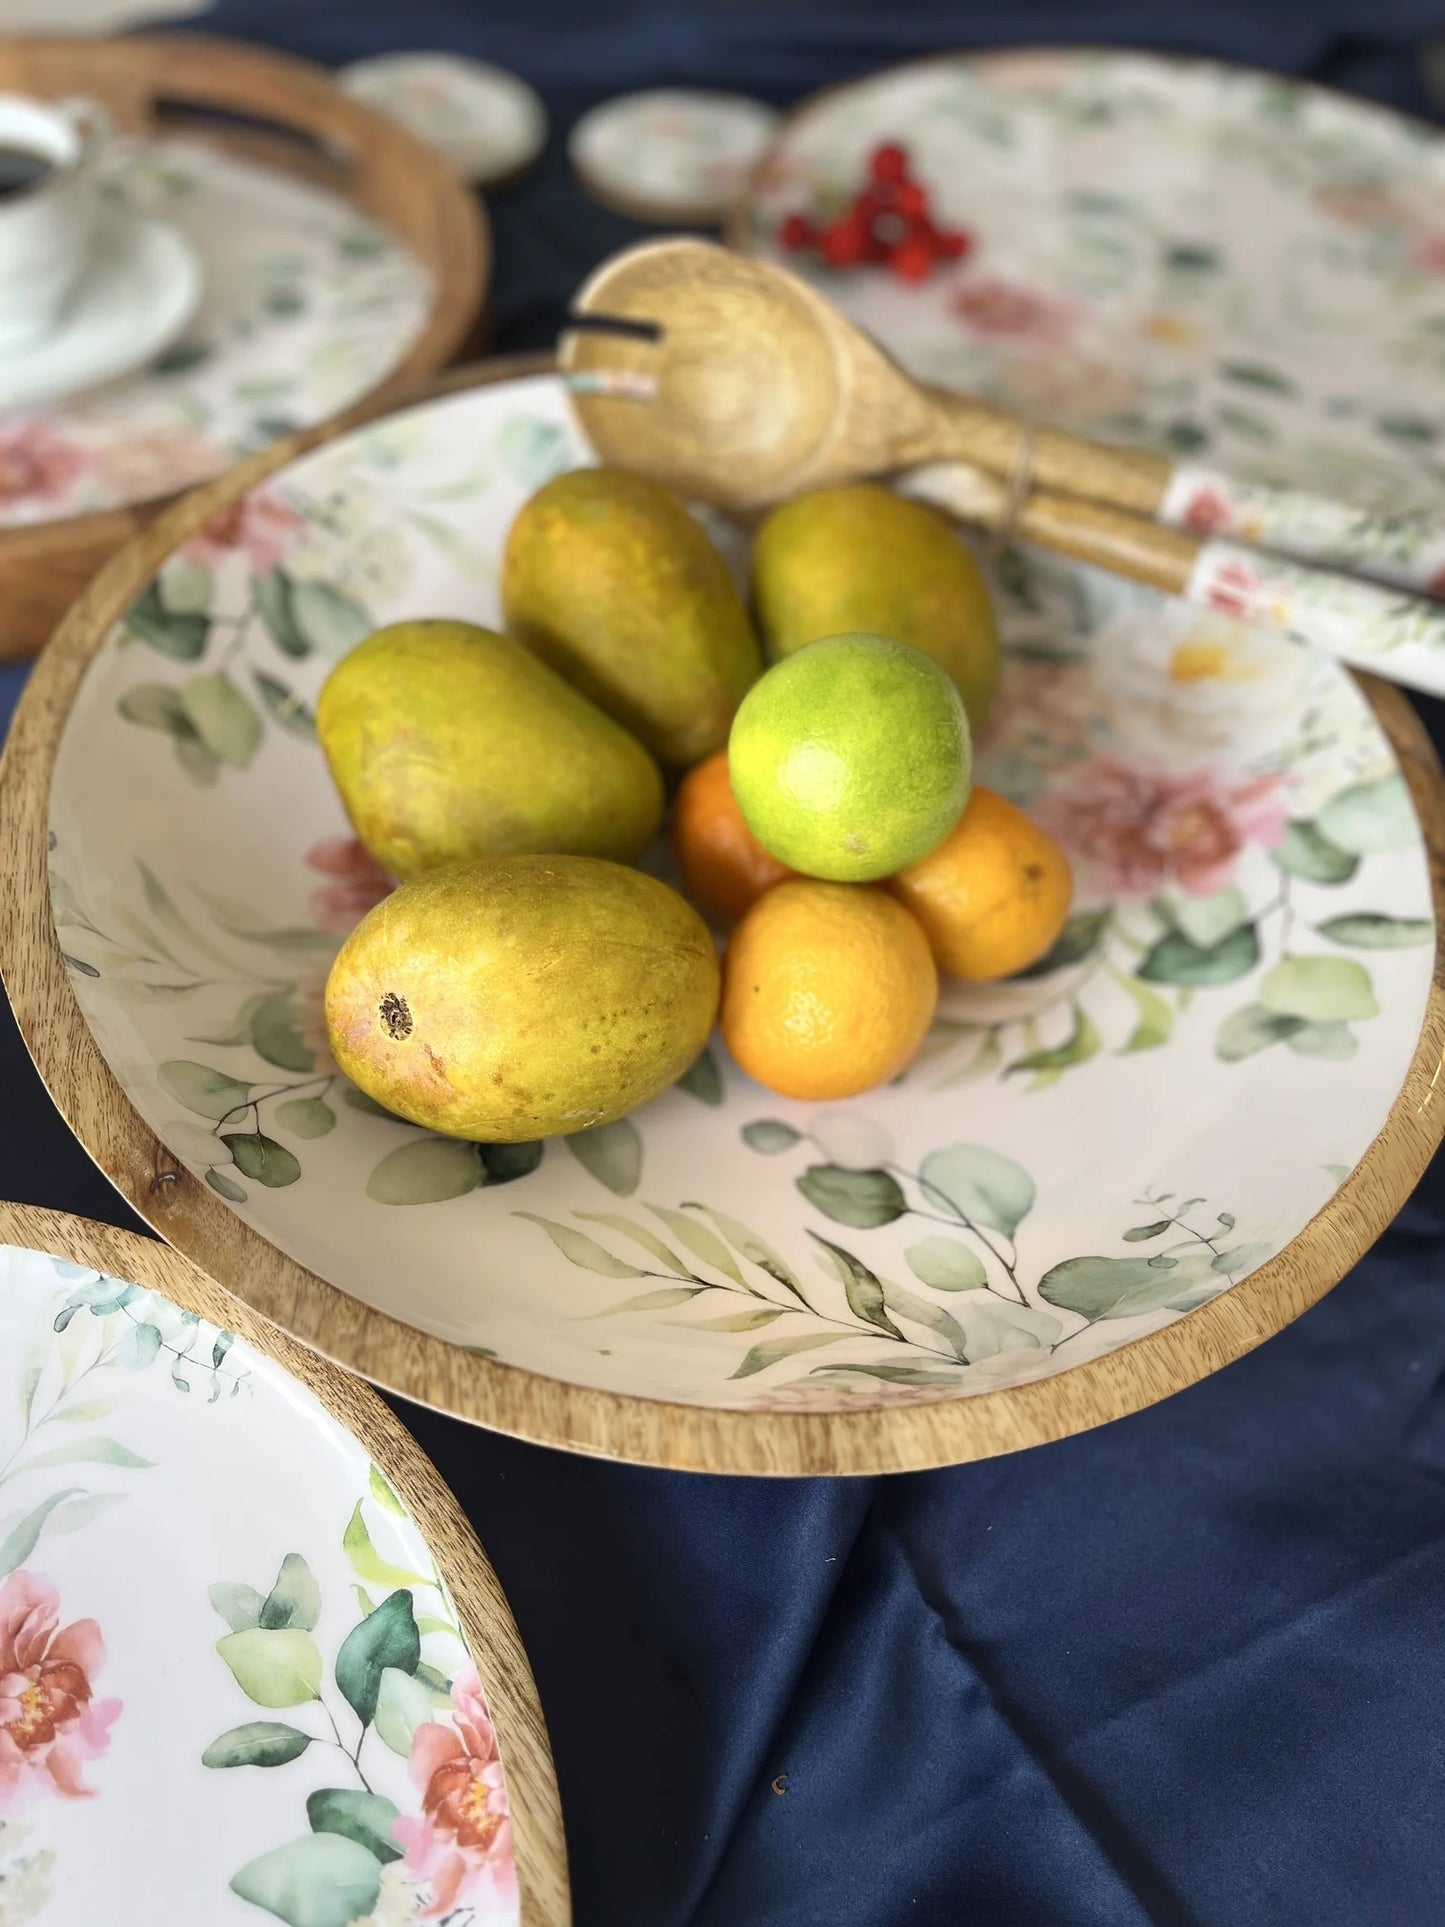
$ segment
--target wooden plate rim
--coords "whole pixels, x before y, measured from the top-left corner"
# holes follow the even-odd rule
[[[183,1309],[237,1334],[310,1391],[342,1427],[359,1441],[403,1500],[438,1563],[483,1682],[502,1752],[512,1817],[523,1927],[566,1927],[571,1918],[565,1843],[554,1766],[533,1676],[504,1592],[465,1514],[433,1463],[372,1389],[291,1338],[163,1243],[70,1214],[21,1203],[0,1202],[0,1242],[51,1255],[160,1292]]]
[[[374,404],[267,449],[179,502],[110,561],[62,623],[23,691],[0,767],[0,836],[14,855],[12,885],[0,901],[0,970],[26,1044],[56,1104],[86,1150],[143,1218],[203,1270],[301,1342],[391,1391],[492,1429],[565,1449],[675,1469],[770,1475],[871,1474],[933,1468],[1043,1443],[1131,1413],[1196,1381],[1268,1338],[1325,1294],[1379,1236],[1411,1191],[1445,1132],[1445,1095],[1435,1092],[1445,1058],[1445,782],[1428,736],[1400,690],[1370,678],[1360,679],[1405,774],[1429,852],[1437,936],[1432,982],[1421,1031],[1404,1083],[1380,1131],[1349,1178],[1281,1253],[1207,1305],[1104,1356],[1032,1383],[929,1404],[827,1413],[726,1411],[575,1385],[474,1355],[372,1308],[293,1262],[184,1170],[145,1125],[99,1053],[62,962],[50,908],[47,854],[49,796],[58,743],[84,673],[111,627],[150,579],[162,558],[224,506],[287,462],[385,411]],[[547,360],[482,363],[417,392],[416,400],[547,371]]]

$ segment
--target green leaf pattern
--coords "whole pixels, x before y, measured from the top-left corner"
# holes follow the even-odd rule
[[[219,1734],[199,1755],[202,1767],[218,1772],[251,1767],[282,1775],[276,1786],[293,1788],[298,1835],[252,1857],[231,1876],[230,1889],[242,1900],[295,1927],[344,1927],[376,1906],[384,1870],[404,1854],[396,1829],[404,1812],[417,1812],[420,1795],[405,1767],[420,1726],[451,1720],[451,1676],[437,1662],[455,1663],[462,1638],[439,1577],[410,1570],[376,1545],[365,1513],[369,1501],[383,1520],[408,1518],[384,1473],[374,1465],[339,1542],[354,1571],[387,1591],[380,1599],[354,1586],[360,1616],[342,1636],[328,1665],[315,1628],[332,1627],[312,1565],[299,1551],[286,1552],[268,1593],[242,1581],[218,1581],[210,1590],[211,1603],[230,1628],[215,1644],[236,1685],[252,1704],[289,1715],[245,1720]],[[304,1754],[326,1759],[322,1785],[316,1772],[294,1784],[284,1771]],[[428,1899],[424,1880],[411,1905],[421,1909]]]

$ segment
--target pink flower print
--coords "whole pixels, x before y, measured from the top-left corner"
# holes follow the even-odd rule
[[[88,451],[43,420],[0,423],[0,504],[30,502],[56,503],[66,497],[92,466]]]
[[[103,489],[117,502],[126,503],[172,494],[216,475],[232,457],[228,451],[197,429],[181,426],[170,428],[163,427],[118,435],[96,451],[97,478]]]
[[[0,1585],[0,1812],[11,1810],[24,1799],[44,1789],[71,1798],[89,1797],[94,1792],[81,1781],[81,1763],[102,1754],[108,1744],[108,1728],[122,1709],[119,1700],[94,1701],[92,1680],[105,1661],[101,1630],[93,1619],[84,1619],[58,1631],[58,1593],[42,1576],[18,1569]]]
[[[296,983],[293,1004],[297,1035],[314,1057],[314,1071],[318,1077],[335,1073],[337,1068],[332,1055],[325,1003],[329,969],[323,968],[301,973]]]
[[[1138,403],[1138,382],[1122,367],[1073,350],[1024,342],[1016,351],[1000,356],[998,376],[1002,392],[1016,405],[1042,417],[1066,416],[1082,419],[1129,410]]]
[[[323,840],[306,852],[306,866],[330,880],[312,892],[309,901],[310,915],[318,928],[346,937],[364,915],[393,891],[394,881],[374,862],[356,837],[338,837]]]
[[[511,1918],[515,1903],[516,1877],[507,1794],[494,1731],[474,1666],[466,1665],[452,1683],[453,1726],[427,1721],[413,1733],[409,1761],[410,1775],[422,1799],[423,1814],[396,1819],[393,1833],[406,1852],[407,1871],[430,1884],[430,1901],[419,1918],[436,1920],[464,1902],[476,1909],[479,1923]]]
[[[1207,603],[1224,614],[1238,618],[1248,618],[1258,612],[1260,585],[1259,579],[1247,565],[1236,561],[1226,561],[1205,582],[1204,593]]]
[[[1377,185],[1345,182],[1322,186],[1314,191],[1315,204],[1347,225],[1367,227],[1387,226],[1398,222],[1403,215],[1400,200],[1388,189]]]
[[[1432,596],[1439,599],[1445,600],[1445,566],[1442,566],[1431,578],[1427,586],[1427,592]]]
[[[1411,256],[1412,265],[1429,273],[1445,274],[1445,230],[1425,237],[1416,243]]]
[[[252,573],[262,575],[275,571],[303,523],[299,514],[274,493],[261,489],[250,492],[218,512],[183,547],[188,559],[209,567],[224,561],[229,554],[239,551],[245,554]]]
[[[1025,663],[1006,659],[999,691],[976,747],[992,771],[1001,760],[1018,758],[1041,773],[1079,763],[1092,745],[1104,741],[1112,708],[1108,692],[1088,662]]]
[[[1271,847],[1282,839],[1287,821],[1283,776],[1272,775],[1235,784],[1210,769],[1180,775],[1101,754],[1082,767],[1073,783],[1038,800],[1031,808],[1038,820],[1090,866],[1095,887],[1112,896],[1148,897],[1170,883],[1193,895],[1211,895],[1231,883],[1238,855],[1248,845]]]
[[[1047,345],[1064,346],[1074,330],[1079,312],[1075,304],[1019,285],[991,277],[966,280],[950,297],[949,308],[974,334],[1000,339],[1026,340]]]
[[[1011,51],[988,55],[987,77],[990,88],[1003,92],[1056,92],[1062,89],[1076,69],[1068,56],[1048,51],[1028,49],[1017,53]]]
[[[1231,527],[1233,519],[1232,504],[1222,490],[1207,484],[1198,488],[1185,505],[1179,520],[1182,527],[1205,534],[1214,534]]]

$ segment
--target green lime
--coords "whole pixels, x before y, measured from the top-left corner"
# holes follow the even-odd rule
[[[930,852],[951,832],[969,799],[972,760],[970,732],[963,704],[949,675],[921,651],[881,636],[861,633],[825,637],[774,665],[748,692],[734,720],[728,746],[729,773],[735,796],[750,830],[772,855],[807,876],[857,883],[886,877]]]

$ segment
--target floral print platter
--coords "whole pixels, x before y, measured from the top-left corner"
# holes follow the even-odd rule
[[[337,942],[388,886],[352,839],[314,737],[313,706],[331,662],[379,621],[443,614],[496,622],[501,548],[513,515],[541,481],[586,458],[558,382],[546,377],[490,384],[366,427],[282,470],[176,550],[93,659],[62,735],[51,793],[52,905],[72,984],[101,1051],[144,1119],[196,1176],[291,1257],[370,1305],[512,1366],[624,1393],[741,1409],[836,1410],[958,1397],[1051,1374],[1152,1331],[1229,1288],[1302,1229],[1361,1157],[1398,1095],[1425,1013],[1435,934],[1426,852],[1400,770],[1370,708],[1344,670],[1298,645],[1039,552],[1011,551],[989,565],[1008,652],[1001,696],[979,748],[980,773],[1058,831],[1078,867],[1076,911],[1053,953],[1024,978],[988,989],[949,985],[924,1051],[901,1080],[854,1102],[819,1107],[780,1100],[745,1079],[716,1040],[677,1087],[614,1126],[544,1144],[472,1145],[432,1136],[380,1113],[338,1075],[326,1050],[321,988]]]
[[[735,233],[740,243],[807,275],[921,378],[997,398],[1052,425],[1165,450],[1178,462],[1167,516],[1200,532],[1300,543],[1347,561],[1361,533],[1328,497],[1391,520],[1369,559],[1380,572],[1441,591],[1445,577],[1445,136],[1387,111],[1287,79],[1197,60],[1098,50],[950,54],[832,90],[798,109],[761,163]],[[778,244],[786,214],[847,204],[877,143],[903,140],[942,225],[963,225],[975,239],[968,257],[911,286],[878,269],[833,271]]]
[[[516,1927],[520,1917],[506,1784],[487,1703],[445,1587],[416,1523],[364,1449],[297,1380],[248,1345],[148,1290],[37,1252],[3,1245],[0,1259],[0,1813],[0,1922],[62,1927],[163,1918],[212,1927],[401,1927],[432,1920],[463,1927]],[[164,1902],[157,1914],[157,1848],[164,1861]]]
[[[401,361],[429,318],[433,293],[428,273],[403,244],[338,195],[264,164],[184,139],[116,142],[106,151],[104,190],[115,202],[178,227],[201,260],[205,284],[200,308],[178,342],[139,375],[32,410],[0,411],[0,529],[121,507],[191,487],[276,437],[330,417],[372,389]]]

